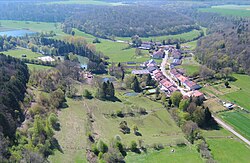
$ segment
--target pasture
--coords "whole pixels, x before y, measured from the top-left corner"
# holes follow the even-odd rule
[[[86,103],[87,107],[91,109],[95,118],[94,127],[94,132],[107,143],[116,135],[120,135],[124,144],[128,146],[130,142],[134,140],[138,142],[138,140],[143,140],[144,145],[152,146],[155,142],[156,144],[160,143],[164,145],[174,145],[178,143],[186,142],[183,134],[181,130],[175,123],[167,111],[163,107],[161,104],[152,101],[144,97],[125,97],[117,96],[122,102],[117,102],[101,101],[96,99],[88,100]],[[147,110],[148,114],[144,115],[138,115],[120,118],[121,117],[111,117],[110,115],[119,111],[125,113],[132,109],[135,113],[137,110],[133,110],[132,106],[138,106]],[[131,134],[124,134],[120,132],[119,125],[121,121],[127,121],[128,125],[131,130]],[[137,126],[141,135],[142,136],[137,136],[133,133],[132,128],[133,124]]]
[[[29,49],[21,48],[16,48],[18,49],[10,50],[9,50],[5,52],[2,52],[6,55],[7,55],[17,58],[24,58],[37,60],[38,57],[42,57],[43,56],[42,54],[33,52]],[[22,55],[24,55],[25,53],[26,57],[22,57]]]
[[[142,37],[140,38],[144,41],[157,41],[162,42],[163,40],[174,39],[180,39],[191,40],[199,36],[200,32],[199,30],[192,30],[192,31],[179,34],[173,35],[156,36],[146,37]],[[131,41],[131,38],[129,37],[116,37],[116,40]]]
[[[49,66],[39,65],[26,63],[30,71],[31,70],[44,70],[52,68],[52,67]]]
[[[206,141],[208,144],[212,154],[215,160],[221,163],[231,163],[238,162],[245,163],[249,162],[250,156],[250,147],[237,138],[233,136],[230,132],[222,128],[221,128],[217,130],[202,130],[202,134],[206,139]],[[242,151],[240,152],[235,152],[237,151]]]
[[[222,5],[220,6],[213,6],[210,8],[205,8],[199,9],[199,11],[204,12],[211,12],[220,14],[224,16],[228,16],[245,17],[250,17],[250,6],[248,5]]]
[[[229,124],[236,130],[246,138],[250,140],[250,114],[245,112],[239,111],[232,111],[228,112],[220,113],[219,115],[223,120]]]
[[[131,163],[135,162],[138,163],[144,163],[163,162],[171,162],[175,163],[179,162],[192,163],[201,163],[203,162],[201,158],[199,153],[197,151],[193,146],[187,146],[185,147],[168,147],[160,151],[150,150],[147,153],[137,154],[129,152],[128,155],[125,160],[126,162]],[[174,151],[176,152],[171,152],[172,149],[176,150]]]
[[[46,2],[46,4],[70,4],[68,5],[73,4],[89,5],[102,5],[113,6],[124,5],[123,3],[119,2],[113,3],[104,1],[96,0],[67,0],[65,1],[60,1]]]
[[[56,151],[54,155],[49,156],[49,161],[53,163],[58,163],[79,162],[77,163],[87,162],[85,156],[86,150],[87,138],[85,133],[86,129],[86,108],[83,107],[83,102],[81,101],[76,101],[71,99],[67,99],[67,103],[70,107],[63,109],[59,112],[58,116],[60,123],[61,128],[59,132],[55,132],[55,138],[57,139],[62,151]]]
[[[187,57],[189,58],[184,58],[182,61],[182,65],[176,67],[179,68],[183,69],[185,70],[185,74],[188,76],[191,76],[195,74],[195,73],[199,73],[200,65],[193,57]]]

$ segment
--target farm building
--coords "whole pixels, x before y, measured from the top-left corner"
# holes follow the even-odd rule
[[[136,75],[140,75],[149,74],[151,73],[147,70],[134,70],[133,69],[132,74]]]
[[[174,59],[172,63],[171,64],[171,65],[176,66],[183,64],[181,63],[183,62],[179,59]]]
[[[201,88],[201,86],[194,82],[189,80],[185,80],[187,81],[183,82],[183,87],[184,85],[187,89],[192,90],[197,90]]]
[[[159,59],[164,58],[165,54],[163,50],[158,50],[160,51],[155,52],[152,54],[152,58],[157,59]]]
[[[195,97],[203,100],[204,98],[205,100],[205,97],[203,93],[199,91],[196,90],[192,92],[192,97]]]

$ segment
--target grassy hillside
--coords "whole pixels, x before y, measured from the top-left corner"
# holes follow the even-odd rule
[[[246,17],[250,17],[250,6],[244,5],[240,6],[242,5],[225,5],[221,6],[214,6],[210,8],[204,8],[199,10],[202,12],[211,12],[218,13],[225,16],[229,16]]]

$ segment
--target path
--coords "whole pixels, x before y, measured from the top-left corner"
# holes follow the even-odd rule
[[[220,119],[214,116],[213,117],[218,124],[219,124],[224,128],[232,133],[243,141],[250,146],[250,141],[241,135],[237,132],[230,126],[224,122]]]

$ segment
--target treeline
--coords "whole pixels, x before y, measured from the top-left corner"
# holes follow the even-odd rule
[[[197,45],[196,54],[197,59],[201,62],[201,64],[205,65],[216,72],[218,72],[225,68],[231,68],[234,72],[250,74],[250,45],[249,47],[250,39],[249,41],[250,36],[250,32],[249,25],[250,21],[247,19],[240,19],[228,17],[221,17],[216,19],[221,21],[214,21],[215,19],[210,20],[211,25],[213,21],[213,26],[209,25],[209,35],[205,37],[198,41]]]
[[[171,9],[165,9],[152,7],[140,6],[120,6],[118,7],[98,7],[87,10],[84,12],[77,13],[68,19],[64,23],[65,27],[73,27],[83,31],[99,37],[106,38],[113,36],[130,37],[137,34],[144,37],[153,36],[157,36],[173,34],[177,34],[190,31],[194,29],[200,29],[191,18],[174,11]]]
[[[1,148],[0,157],[0,162],[6,158],[7,158],[9,154],[7,148],[10,145],[14,143],[15,138],[15,133],[16,129],[24,119],[23,111],[19,103],[23,101],[25,96],[26,88],[26,84],[29,79],[29,75],[27,66],[19,60],[11,57],[0,54],[0,144]]]

